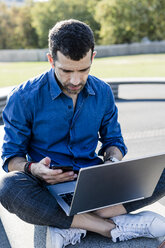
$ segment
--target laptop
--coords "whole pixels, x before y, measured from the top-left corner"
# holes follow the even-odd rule
[[[160,154],[151,156],[128,160],[112,163],[110,163],[92,166],[80,169],[78,176],[76,181],[65,182],[53,185],[48,185],[47,187],[50,192],[56,199],[58,203],[65,212],[67,216],[88,212],[114,205],[120,204],[137,200],[143,199],[152,195],[165,166],[165,154]]]

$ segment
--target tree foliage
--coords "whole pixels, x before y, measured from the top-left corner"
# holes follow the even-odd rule
[[[97,4],[96,18],[100,20],[101,26],[100,34],[102,43],[106,44],[121,43],[127,43],[136,42],[140,41],[143,37],[147,37],[151,40],[161,40],[165,39],[165,0],[141,0],[137,1],[133,0],[111,0],[113,1],[106,0],[102,0]]]
[[[37,47],[38,45],[38,38],[35,30],[32,26],[31,11],[31,7],[27,6],[20,8],[16,7],[8,8],[3,4],[0,4],[0,49],[11,49],[30,48]]]
[[[48,41],[48,32],[54,25],[58,21],[71,18],[78,19],[85,22],[90,25],[90,26],[94,32],[96,44],[109,44],[128,43],[141,41],[142,37],[147,37],[151,40],[165,40],[165,1],[163,0],[114,0],[49,0],[45,2],[33,2],[33,0],[27,0],[32,2],[29,2],[23,7],[17,7],[7,8],[4,4],[0,3],[0,49],[27,48],[33,48],[38,47],[42,48],[47,47]]]
[[[74,19],[78,19],[87,23],[93,29],[95,36],[96,42],[98,39],[98,33],[96,32],[99,28],[99,25],[95,19],[91,8],[91,5],[89,5],[90,0],[61,0],[51,0],[45,3],[41,2],[40,2],[35,5],[33,9],[33,25],[37,31],[37,33],[39,37],[39,43],[41,47],[45,47],[47,46],[48,34],[49,30],[54,26],[56,22],[61,20],[73,18]],[[97,2],[96,0],[94,1]]]
[[[12,29],[12,25],[11,21],[9,17],[10,15],[9,16],[9,11],[6,6],[5,4],[1,3],[0,4],[0,49],[6,48],[10,47],[10,43],[8,37],[9,33],[11,33]]]

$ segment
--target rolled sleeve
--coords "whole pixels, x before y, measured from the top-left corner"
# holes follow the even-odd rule
[[[11,95],[8,100],[7,104],[3,112],[3,117],[5,134],[4,137],[2,149],[2,153],[3,167],[6,172],[8,170],[7,166],[10,159],[10,158],[18,156],[21,157],[26,157],[26,156],[28,149],[28,145],[31,134],[30,122],[29,121],[28,112],[26,112],[26,105],[22,98],[20,92],[16,91],[11,93]]]
[[[118,110],[116,106],[114,101],[114,97],[110,88],[109,89],[107,92],[107,101],[106,110],[103,118],[102,123],[100,130],[100,139],[99,139],[102,144],[102,146],[98,154],[99,155],[103,156],[106,149],[111,146],[115,146],[122,152],[123,156],[127,153],[127,148],[125,144],[122,136],[120,124],[118,122]]]

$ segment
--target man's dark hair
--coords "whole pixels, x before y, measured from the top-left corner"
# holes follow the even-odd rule
[[[77,20],[71,19],[70,20],[66,20],[58,22],[49,32],[49,50],[52,57],[54,61],[57,60],[57,51],[59,51],[64,55],[69,58],[73,60],[78,61],[84,57],[91,48],[92,53],[91,56],[93,54],[94,46],[94,37],[93,32],[90,27],[86,24]]]

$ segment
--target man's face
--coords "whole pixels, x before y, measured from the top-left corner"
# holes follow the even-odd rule
[[[86,55],[85,57],[78,61],[72,60],[69,58],[65,56],[59,51],[57,51],[57,60],[56,60],[54,65],[55,71],[56,76],[59,81],[62,91],[68,95],[77,95],[83,88],[86,83],[87,79],[90,69],[92,61],[93,58],[95,54],[91,57],[91,49]]]

